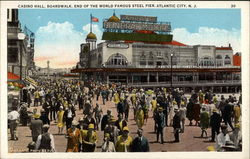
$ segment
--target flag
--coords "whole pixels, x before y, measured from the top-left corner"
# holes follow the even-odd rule
[[[99,19],[95,17],[92,17],[91,21],[92,19],[92,22],[99,22]]]

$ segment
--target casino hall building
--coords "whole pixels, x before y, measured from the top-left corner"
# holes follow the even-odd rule
[[[71,70],[72,73],[79,73],[80,78],[84,81],[95,80],[108,83],[117,82],[123,83],[135,87],[142,87],[153,88],[157,87],[180,88],[188,92],[192,89],[201,90],[212,90],[215,92],[235,93],[241,91],[241,66],[234,66],[233,63],[234,56],[232,47],[229,45],[225,47],[219,47],[211,45],[197,45],[191,46],[173,40],[173,36],[171,33],[171,24],[168,22],[158,22],[156,17],[143,16],[121,15],[119,19],[115,14],[108,19],[103,20],[103,27],[104,31],[102,37],[103,42],[96,44],[97,39],[95,34],[91,32],[86,36],[86,43],[81,44],[80,60],[75,69]]]

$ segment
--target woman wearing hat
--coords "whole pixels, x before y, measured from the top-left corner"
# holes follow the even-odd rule
[[[77,124],[78,126],[78,122],[74,120],[75,121],[72,121],[71,129],[70,127],[67,131],[66,139],[67,137],[68,139],[66,152],[79,152],[79,144],[81,143],[80,136],[81,138],[80,131],[77,127],[76,129]]]
[[[123,129],[123,131],[122,135],[118,136],[117,142],[115,146],[116,147],[116,151],[119,152],[131,152],[132,144],[133,139],[131,138],[133,137],[129,136],[129,130],[127,126],[126,125]]]
[[[94,152],[95,150],[96,145],[97,141],[97,134],[95,130],[94,132],[94,124],[89,124],[88,126],[88,130],[81,130],[81,141],[80,141],[82,144],[82,152]]]
[[[141,129],[143,127],[144,123],[144,112],[141,106],[139,106],[137,111],[136,112],[136,123],[139,129]]]
[[[57,122],[58,130],[58,134],[62,134],[64,125],[65,125],[64,122],[63,118],[64,120],[63,116],[64,118],[64,113],[63,106],[61,106],[60,105],[59,110],[57,113]]]
[[[104,136],[104,140],[103,138],[104,141],[102,145],[102,152],[116,152],[114,144],[111,140],[110,142],[110,134],[109,133],[105,133]]]

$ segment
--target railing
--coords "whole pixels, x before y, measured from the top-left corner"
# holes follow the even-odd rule
[[[205,80],[203,81],[173,81],[172,85],[182,85],[187,84],[191,85],[193,84],[197,85],[198,84],[202,85],[207,84],[205,85],[209,84],[211,85],[228,84],[241,84],[241,80],[225,80],[209,81]],[[165,81],[167,82],[133,82],[133,83],[131,82],[128,84],[133,85],[170,85],[170,81]]]

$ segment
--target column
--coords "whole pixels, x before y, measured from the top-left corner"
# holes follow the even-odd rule
[[[160,73],[156,72],[156,79],[157,85],[159,82],[159,74]]]
[[[226,93],[228,93],[228,89],[229,87],[227,85],[226,89]]]
[[[220,87],[220,93],[222,93],[222,87]]]
[[[147,82],[149,85],[150,76],[149,75],[149,71],[147,74]]]
[[[109,75],[107,75],[107,84],[109,84]]]
[[[133,79],[134,81],[133,74],[131,74],[132,78],[132,86],[133,84]]]

